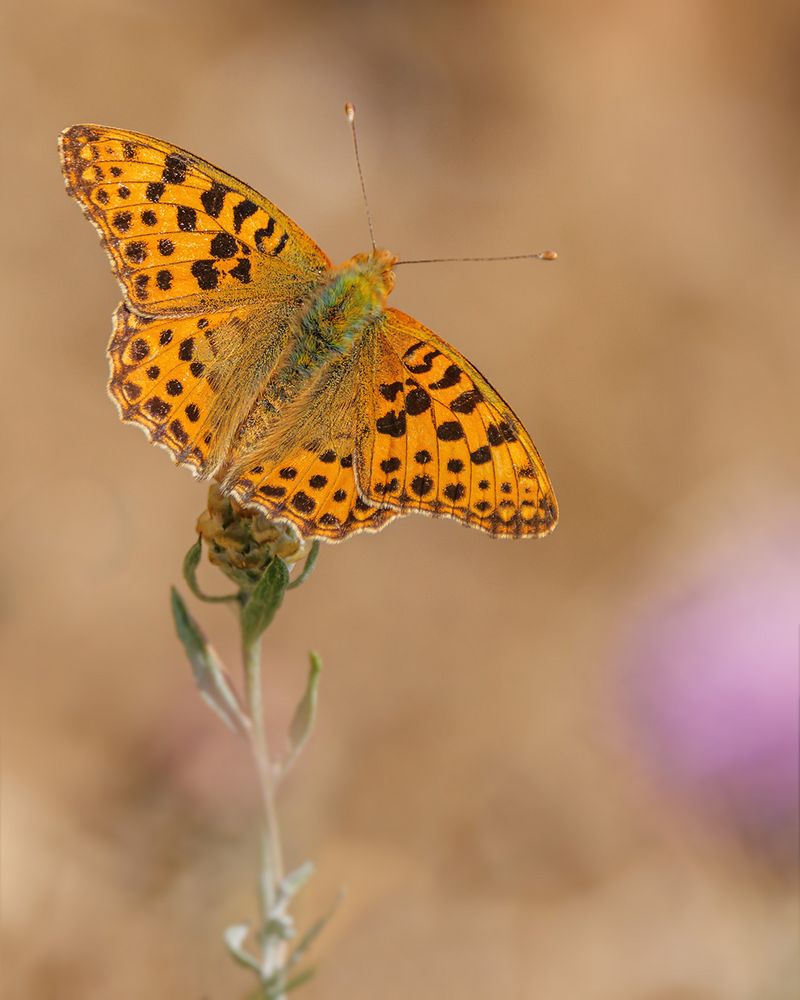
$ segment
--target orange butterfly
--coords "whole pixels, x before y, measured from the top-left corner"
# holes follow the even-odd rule
[[[530,437],[504,400],[460,353],[410,316],[386,306],[398,258],[383,249],[357,255],[336,269],[321,249],[283,212],[251,188],[203,160],[164,141],[124,130],[79,124],[61,134],[61,151],[67,187],[101,234],[125,297],[113,316],[110,392],[124,421],[134,422],[198,477],[215,477],[235,500],[293,524],[303,536],[337,541],[359,531],[378,529],[394,516],[415,511],[454,518],[498,537],[528,537],[547,534],[557,523],[557,505],[545,468]]]

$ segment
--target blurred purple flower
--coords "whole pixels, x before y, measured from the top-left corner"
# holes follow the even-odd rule
[[[767,847],[796,845],[798,818],[800,683],[798,652],[800,632],[800,532],[788,538],[774,538],[755,549],[749,544],[701,578],[684,581],[681,598],[652,603],[628,639],[627,700],[633,711],[638,748],[668,783],[718,818],[726,820]]]

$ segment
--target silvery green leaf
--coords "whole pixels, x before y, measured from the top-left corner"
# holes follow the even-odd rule
[[[286,588],[289,582],[289,574],[286,565],[280,557],[274,556],[241,611],[241,625],[244,644],[251,645],[256,642],[271,622],[283,599]]]
[[[244,946],[249,932],[249,925],[244,923],[229,926],[224,932],[224,941],[227,949],[237,962],[261,974],[261,965],[256,958],[248,952]]]
[[[197,569],[202,555],[202,543],[200,536],[184,557],[183,566],[183,576],[191,592],[199,599],[208,603],[217,603],[230,602],[239,600],[239,594],[214,596],[205,594],[201,589],[197,581]]]
[[[287,589],[293,589],[298,587],[307,580],[313,570],[318,556],[320,545],[319,541],[315,540],[312,544],[302,570],[298,576],[288,585]]]
[[[247,728],[247,723],[237,697],[225,670],[201,629],[190,614],[177,590],[173,587],[171,591],[171,607],[177,633],[189,659],[196,685],[201,696],[232,730],[243,732]]]
[[[316,653],[310,652],[310,667],[305,691],[296,709],[289,728],[290,746],[289,756],[284,766],[284,772],[290,767],[294,760],[298,756],[311,734],[316,717],[318,694],[319,679],[322,667],[321,661]]]
[[[341,888],[329,912],[319,919],[307,930],[289,956],[285,965],[286,971],[299,962],[334,915],[344,897],[344,890]]]
[[[315,869],[313,863],[309,861],[303,864],[286,875],[281,881],[279,885],[279,894],[283,900],[291,900],[297,893],[308,881],[314,873]]]
[[[283,993],[286,994],[307,982],[316,974],[316,968],[312,966],[299,973],[291,979],[287,981],[283,987]],[[276,997],[281,996],[278,993]]]

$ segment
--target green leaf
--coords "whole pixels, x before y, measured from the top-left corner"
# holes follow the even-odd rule
[[[344,897],[344,890],[341,888],[329,911],[319,919],[307,930],[289,956],[283,968],[287,971],[301,960],[316,939],[334,915]]]
[[[297,706],[289,728],[290,746],[289,755],[284,765],[284,772],[289,768],[301,751],[311,735],[316,717],[317,708],[319,679],[322,667],[321,660],[316,653],[310,652],[310,668],[305,692]]]
[[[312,545],[306,559],[302,570],[298,576],[288,585],[287,589],[293,589],[298,587],[302,584],[309,578],[317,560],[320,546],[319,540],[315,540]]]
[[[183,566],[183,576],[191,592],[199,599],[208,603],[218,603],[239,601],[239,594],[213,596],[205,594],[199,586],[196,575],[202,552],[202,543],[199,536],[197,540],[184,557]]]
[[[199,626],[189,612],[177,590],[173,587],[171,591],[171,609],[177,633],[190,662],[195,682],[201,696],[233,731],[245,732],[247,725],[240,703],[224,668]]]
[[[249,932],[249,925],[245,923],[228,926],[223,933],[223,939],[228,950],[235,960],[244,966],[255,971],[261,976],[261,965],[256,958],[246,950],[244,946]]]
[[[291,979],[287,981],[283,987],[283,992],[288,993],[310,980],[316,973],[316,968],[312,966],[305,970],[299,973]]]
[[[308,881],[314,873],[315,869],[312,862],[307,861],[283,877],[279,884],[279,893],[283,901],[290,901]]]
[[[241,626],[244,645],[253,645],[271,623],[276,612],[282,603],[285,591],[289,582],[289,573],[286,565],[280,557],[274,556],[241,611]]]

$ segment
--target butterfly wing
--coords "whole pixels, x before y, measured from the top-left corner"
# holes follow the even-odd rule
[[[417,511],[454,518],[499,537],[541,536],[552,530],[558,518],[557,504],[547,473],[532,440],[508,405],[473,365],[442,339],[408,315],[390,308],[376,332],[375,364],[365,394],[372,407],[358,440],[356,478],[364,499],[400,511]]]
[[[220,427],[211,414],[217,394],[213,376],[216,354],[215,337],[222,330],[246,332],[253,311],[249,307],[188,317],[141,317],[122,303],[114,313],[114,330],[109,347],[111,370],[109,392],[116,403],[122,420],[138,424],[151,440],[171,452],[176,463],[187,466],[199,477],[211,474],[215,463],[210,459]]]
[[[235,449],[223,486],[238,502],[261,509],[268,517],[289,521],[306,537],[338,541],[360,531],[375,531],[400,513],[366,501],[358,490],[354,471],[356,430],[361,420],[363,373],[370,370],[374,340],[365,336],[354,348],[351,354],[328,364],[309,380],[301,392],[280,409],[279,420],[263,428],[263,433],[254,435],[251,445]]]
[[[101,235],[130,308],[143,315],[177,315],[225,311],[249,301],[291,301],[331,265],[327,256],[287,215],[247,185],[192,154],[163,141],[129,131],[93,125],[76,125],[66,130],[59,139],[68,193],[76,198]]]
[[[283,456],[280,462],[251,466],[236,482],[230,492],[242,504],[262,510],[268,517],[291,522],[304,537],[338,541],[360,531],[377,531],[400,512],[365,502],[358,492],[353,469],[352,442],[311,441],[294,449]]]

